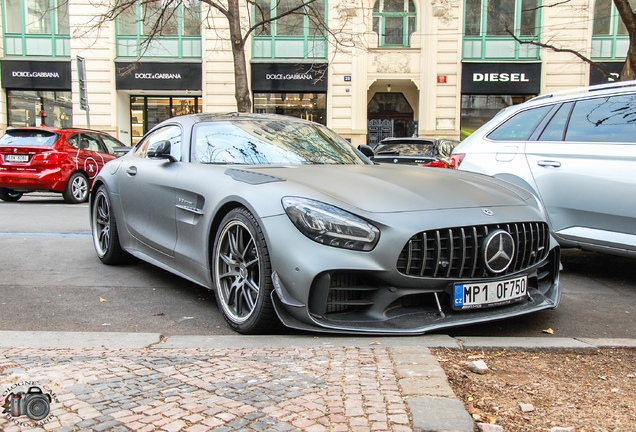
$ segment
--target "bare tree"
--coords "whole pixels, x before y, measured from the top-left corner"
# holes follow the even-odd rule
[[[629,45],[625,64],[621,72],[620,79],[623,80],[627,80],[636,79],[636,14],[632,8],[628,0],[613,0],[613,1],[626,28],[629,36]]]
[[[330,43],[343,46],[353,46],[352,35],[344,38],[342,29],[346,24],[340,22],[341,28],[331,29],[326,25],[324,12],[325,4],[322,0],[277,0],[274,9],[270,0],[199,0],[201,4],[208,5],[210,14],[214,11],[218,12],[226,19],[232,53],[235,78],[235,95],[238,112],[250,112],[252,108],[249,86],[245,47],[251,34],[268,34],[273,22],[285,19],[297,26],[306,16],[311,24],[310,26],[316,37],[329,37]],[[162,36],[166,25],[173,18],[177,8],[185,4],[191,4],[193,0],[115,0],[106,12],[96,17],[91,28],[99,28],[106,23],[134,14],[138,4],[143,11],[152,10],[152,13],[145,13],[135,18],[144,23],[144,39],[141,49],[142,55],[151,45],[154,40]],[[214,19],[209,15],[201,22],[213,28]],[[292,19],[297,17],[300,21]]]
[[[618,11],[622,21],[626,27],[629,38],[629,46],[625,63],[620,74],[620,80],[624,81],[636,79],[636,14],[630,5],[629,0],[612,0]],[[521,44],[530,44],[551,50],[557,52],[566,52],[571,54],[583,61],[589,64],[596,69],[607,78],[615,79],[617,78],[604,68],[602,64],[594,61],[577,50],[567,48],[559,47],[550,42],[543,43],[535,40],[523,40],[516,36],[512,30],[506,26],[506,32]],[[543,8],[559,6],[567,3],[571,0],[565,0],[556,3],[544,6],[539,6]]]

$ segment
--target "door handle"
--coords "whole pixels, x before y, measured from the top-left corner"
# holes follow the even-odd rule
[[[127,168],[126,172],[131,176],[135,176],[137,173],[137,168],[135,166],[131,166]]]
[[[543,160],[537,162],[538,165],[544,167],[552,167],[556,168],[561,166],[561,163],[557,161]]]

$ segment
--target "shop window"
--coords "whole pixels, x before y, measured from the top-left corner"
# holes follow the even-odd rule
[[[629,37],[628,32],[616,8],[611,0],[595,0],[592,45],[592,51],[591,55],[593,59],[625,59],[629,45]],[[631,6],[636,14],[636,2],[631,1]]]
[[[499,112],[506,107],[522,103],[533,97],[532,95],[462,95],[461,120],[461,139],[464,139],[495,116]]]
[[[66,57],[70,56],[70,36],[69,27],[68,4],[67,0],[2,0],[2,6],[3,26],[4,54],[10,56],[41,56],[52,57],[61,56]]]
[[[39,91],[7,90],[8,117],[8,125],[16,127],[32,126],[72,127],[72,109],[71,92],[57,91]]]
[[[136,145],[145,133],[161,122],[169,118],[182,115],[200,113],[201,111],[201,96],[177,97],[131,96],[130,100],[131,112],[132,145]]]
[[[200,58],[202,53],[201,36],[201,5],[199,0],[185,0],[177,3],[165,2],[135,2],[119,16],[116,22],[117,34],[117,57],[160,57],[183,58]],[[154,33],[154,27],[158,23],[158,33]],[[148,36],[152,36],[152,40],[148,43]]]
[[[256,0],[254,8],[254,22],[264,22],[276,16],[281,16],[281,18],[267,22],[257,29],[253,41],[253,58],[326,58],[327,54],[326,9],[324,0],[317,0],[302,7],[302,0]]]
[[[410,46],[411,35],[415,32],[416,24],[416,12],[413,0],[377,0],[374,6],[373,13],[373,31],[377,33],[379,38],[378,43],[379,46]]]
[[[463,59],[477,59],[526,60],[539,58],[539,47],[531,44],[521,44],[512,37],[509,32],[522,41],[539,41],[540,5],[540,0],[465,0],[463,51]]]
[[[254,93],[254,113],[261,113],[281,114],[300,118],[326,125],[326,94],[322,93]]]

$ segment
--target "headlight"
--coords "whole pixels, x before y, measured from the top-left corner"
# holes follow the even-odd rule
[[[363,251],[371,251],[375,246],[379,238],[379,231],[375,226],[352,214],[336,207],[317,201],[295,197],[286,197],[282,199],[282,204],[288,216],[294,224],[305,236],[319,243],[341,248]]]

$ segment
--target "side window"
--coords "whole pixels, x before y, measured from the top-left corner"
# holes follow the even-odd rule
[[[78,142],[79,138],[79,134],[75,134],[68,138],[67,141],[69,144],[75,148],[79,148],[79,144]]]
[[[92,151],[93,152],[107,153],[103,147],[98,137],[93,134],[85,133],[80,133],[80,150]]]
[[[140,157],[146,157],[147,152],[149,145],[161,141],[169,140],[171,144],[171,155],[175,157],[176,160],[181,161],[181,130],[179,126],[173,125],[169,125],[157,129],[143,139],[135,148],[134,155]]]
[[[551,105],[530,109],[518,113],[509,119],[488,135],[488,138],[497,141],[524,141],[528,139],[543,118],[552,109]]]
[[[125,145],[124,144],[117,140],[107,135],[99,135],[107,149],[109,154],[114,154],[114,149],[118,147],[122,147]]]
[[[571,103],[566,103],[561,106],[552,118],[539,137],[539,141],[563,141],[565,128],[568,121],[573,104]]]
[[[592,142],[636,142],[636,94],[630,94],[584,100],[576,102],[571,117],[565,139],[567,141]]]

